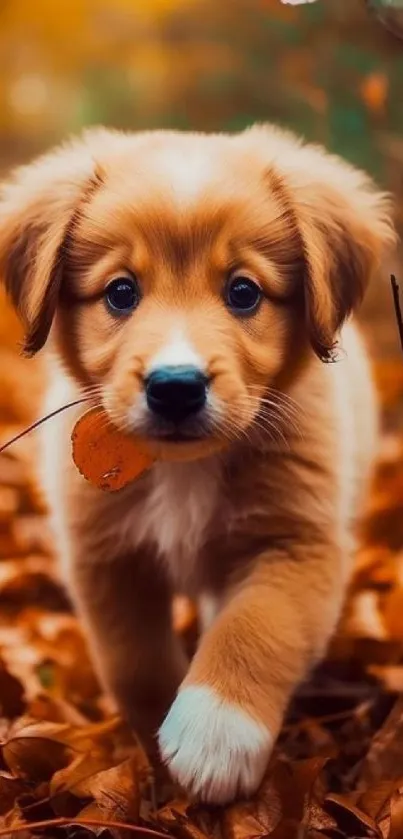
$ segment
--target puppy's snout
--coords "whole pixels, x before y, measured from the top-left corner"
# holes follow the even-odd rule
[[[197,413],[205,406],[207,395],[208,379],[196,366],[177,366],[172,365],[155,369],[147,378],[145,388],[148,407],[151,411],[164,419],[178,423]]]

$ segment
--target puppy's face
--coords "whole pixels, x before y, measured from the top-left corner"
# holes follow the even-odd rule
[[[160,441],[182,445],[216,438],[232,439],[242,434],[259,411],[266,387],[274,383],[284,363],[292,329],[294,309],[290,302],[301,271],[298,236],[261,168],[246,160],[238,150],[200,142],[187,147],[179,141],[167,148],[163,140],[152,149],[143,148],[141,158],[144,174],[131,161],[104,174],[103,184],[82,210],[67,257],[65,316],[58,319],[65,335],[69,329],[74,337],[75,366],[89,383],[102,383],[102,399],[113,420],[123,428]]]
[[[83,385],[93,387],[116,425],[175,449],[210,448],[213,441],[240,439],[253,427],[272,433],[285,413],[279,391],[310,347],[324,358],[330,355],[337,330],[358,299],[384,245],[393,239],[385,197],[375,192],[366,177],[312,147],[302,147],[292,136],[262,128],[231,137],[161,133],[131,136],[99,132],[17,174],[17,180],[5,190],[0,219],[0,241],[7,284],[28,325],[28,349],[33,352],[43,344],[54,317],[55,344],[69,370]]]

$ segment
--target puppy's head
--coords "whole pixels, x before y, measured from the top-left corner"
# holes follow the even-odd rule
[[[52,345],[80,384],[94,387],[113,421],[124,429],[164,441],[167,446],[207,445],[214,437],[234,439],[261,421],[263,405],[276,404],[275,393],[299,362],[311,354],[329,361],[342,323],[359,302],[372,273],[379,265],[383,249],[394,242],[388,201],[362,172],[281,130],[262,126],[235,136],[158,133],[130,135],[98,130],[18,171],[13,181],[3,188],[0,206],[0,266],[7,288],[26,324],[26,353],[37,353],[52,331]]]

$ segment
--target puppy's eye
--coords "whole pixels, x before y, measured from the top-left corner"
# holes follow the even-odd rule
[[[123,276],[117,277],[108,284],[105,291],[105,297],[108,308],[115,314],[127,314],[134,310],[140,301],[140,292],[138,284],[134,277],[122,275]]]
[[[228,307],[236,313],[243,314],[251,313],[257,309],[262,297],[262,292],[259,286],[252,279],[245,277],[239,276],[229,280],[225,293],[225,299]]]

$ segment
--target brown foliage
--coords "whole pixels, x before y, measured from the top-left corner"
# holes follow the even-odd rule
[[[260,791],[251,802],[242,801],[224,809],[204,807],[188,800],[164,778],[156,779],[141,747],[119,719],[113,716],[92,670],[81,630],[55,572],[52,544],[41,499],[34,485],[31,463],[35,435],[23,439],[0,457],[0,836],[34,836],[75,839],[129,839],[133,835],[170,836],[179,839],[258,839],[344,839],[350,837],[400,839],[403,835],[403,439],[392,431],[384,436],[379,466],[362,532],[355,573],[341,626],[327,659],[295,698]],[[2,441],[31,421],[40,388],[41,370],[31,361],[30,374],[5,339],[0,347],[0,437]],[[399,415],[403,396],[403,361],[381,362],[376,373],[387,417]],[[191,603],[179,598],[174,605],[175,626],[191,646],[195,639],[195,614]],[[1,314],[3,336],[17,329],[4,308]]]

